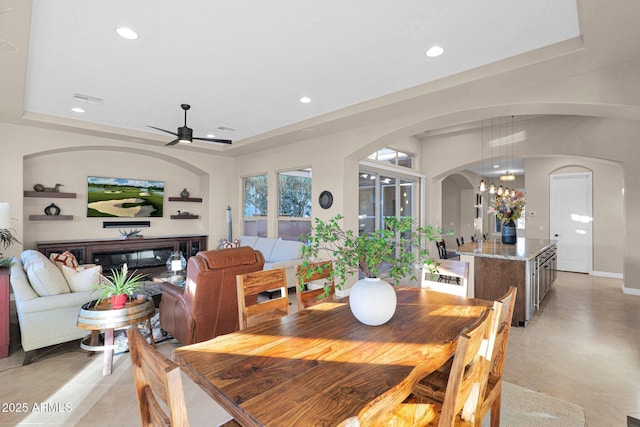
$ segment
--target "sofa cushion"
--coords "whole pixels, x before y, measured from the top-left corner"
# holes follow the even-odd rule
[[[70,289],[61,271],[41,253],[31,250],[24,251],[21,258],[30,283],[34,291],[40,296],[51,296],[70,292]]]
[[[270,255],[269,261],[272,262],[289,261],[287,260],[300,259],[302,256],[302,249],[303,243],[295,241],[277,240]]]
[[[253,248],[257,242],[258,238],[257,236],[239,236],[240,246],[248,246]]]
[[[78,263],[74,255],[70,251],[66,251],[62,253],[51,253],[49,258],[56,266],[62,270],[62,266],[66,266],[74,270],[78,270]]]
[[[253,249],[261,252],[264,257],[266,262],[271,262],[271,255],[274,247],[277,241],[276,239],[268,238],[258,238],[258,239]]]
[[[84,268],[80,268],[80,271],[64,265],[61,268],[68,285],[72,292],[81,292],[95,289],[100,281],[101,266],[95,266]]]

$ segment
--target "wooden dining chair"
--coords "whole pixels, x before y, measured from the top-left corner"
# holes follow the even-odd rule
[[[489,410],[491,414],[491,427],[499,427],[500,421],[500,412],[503,371],[510,329],[515,303],[517,288],[512,286],[503,296],[498,299],[494,305],[494,311],[496,315],[493,328],[495,336],[493,340],[489,375],[483,399],[479,417],[476,421],[476,426],[481,426],[482,420]],[[452,358],[448,363],[422,380],[416,385],[415,393],[439,401],[444,401],[448,377],[451,366]]]
[[[299,310],[327,301],[331,301],[335,299],[335,290],[334,281],[331,275],[333,269],[331,261],[321,261],[319,262],[311,263],[307,266],[298,265],[296,268],[296,276],[298,279],[298,286],[296,286],[296,294]],[[324,289],[326,284],[328,285],[328,294],[326,294]]]
[[[356,417],[345,420],[340,426],[362,425],[371,426],[432,426],[472,425],[480,410],[481,401],[479,397],[484,391],[488,380],[489,362],[486,357],[487,351],[486,343],[490,336],[494,313],[489,307],[478,322],[458,337],[455,353],[453,357],[443,401],[439,401],[414,393],[413,390],[422,373],[419,366],[410,373],[405,381],[367,404]]]
[[[236,276],[238,301],[239,326],[241,330],[258,323],[276,318],[285,316],[289,314],[289,304],[287,292],[287,285],[285,269],[283,268],[268,270],[263,270]],[[257,295],[264,292],[269,292],[273,297],[263,302],[259,298],[255,304],[248,303],[249,297]],[[276,298],[273,294],[280,289],[280,296]]]
[[[461,261],[445,259],[438,260],[435,272],[432,265],[424,265],[422,271],[421,287],[430,289],[435,291],[447,293],[460,296],[467,296],[468,290],[469,268],[469,263],[465,261]]]
[[[182,383],[181,373],[178,365],[160,353],[146,341],[140,332],[139,328],[135,327],[127,330],[127,335],[132,369],[136,390],[142,426],[171,426],[175,427],[182,426],[187,427],[189,424]]]

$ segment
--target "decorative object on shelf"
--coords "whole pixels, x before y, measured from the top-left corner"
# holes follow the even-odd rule
[[[37,184],[33,187],[35,191],[40,192],[59,192],[61,186],[62,188],[63,184],[57,184],[56,183],[54,187],[45,187],[45,186],[41,184]]]
[[[44,209],[45,214],[48,215],[59,215],[60,213],[60,208],[56,205],[53,203],[52,203]]]
[[[189,216],[193,215],[193,214],[187,211],[182,211],[178,210],[177,212],[179,216]]]
[[[226,240],[231,241],[232,239],[232,222],[231,207],[229,206],[227,206],[226,211],[226,218],[228,226],[228,239]]]
[[[337,215],[326,222],[316,218],[310,234],[304,237],[309,243],[303,247],[303,259],[302,268],[309,268],[309,276],[317,272],[309,266],[320,255],[329,257],[334,265],[330,278],[337,278],[336,287],[341,290],[348,277],[360,272],[365,278],[358,281],[350,291],[350,306],[353,314],[362,323],[373,326],[385,323],[392,317],[396,307],[395,289],[381,277],[388,277],[396,286],[402,278],[409,276],[412,280],[416,280],[416,266],[429,265],[435,270],[437,263],[430,257],[428,249],[423,248],[423,243],[436,242],[441,239],[442,231],[431,226],[423,227],[417,226],[411,217],[398,218],[394,217],[385,217],[385,229],[372,230],[361,235],[351,230],[343,230],[337,221],[343,220],[343,215]],[[389,308],[380,308],[378,299],[384,299],[393,307]],[[376,295],[376,302],[360,300],[360,296],[368,299],[372,294]],[[327,295],[330,287],[326,286],[324,290]],[[375,315],[374,311],[379,312],[380,316]]]
[[[100,275],[101,281],[96,285],[96,289],[102,291],[98,299],[97,304],[99,304],[103,301],[109,299],[113,309],[119,309],[124,307],[128,298],[134,295],[143,285],[144,274],[129,273],[126,262],[120,270],[112,269],[110,276]]]
[[[183,282],[186,268],[187,262],[181,251],[172,251],[166,262],[167,270],[171,275],[170,282],[176,283]]]
[[[523,193],[515,190],[513,190],[509,195],[498,195],[493,199],[490,207],[488,213],[496,215],[496,220],[502,222],[502,244],[514,244],[517,242],[516,231],[516,226],[515,222],[521,217],[525,206],[525,198]]]
[[[331,192],[324,190],[326,191],[322,191],[319,197],[319,203],[321,208],[326,209],[330,208],[332,206],[333,202],[333,197]]]
[[[140,234],[142,230],[138,229],[132,229],[130,230],[119,230],[121,240],[122,239],[143,238],[143,235]]]
[[[0,202],[0,244],[3,250],[8,249],[10,245],[17,243],[21,243],[11,232],[12,225],[11,223],[10,204],[5,202]],[[0,251],[0,267],[9,267],[12,263],[11,258],[4,258]]]
[[[181,197],[184,198],[188,198],[190,197],[190,193],[189,192],[185,187],[180,194]]]

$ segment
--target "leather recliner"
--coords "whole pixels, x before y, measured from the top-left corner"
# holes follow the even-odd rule
[[[167,282],[161,283],[162,297],[159,308],[161,327],[181,343],[186,345],[207,340],[223,334],[239,330],[236,275],[262,270],[265,262],[262,253],[249,247],[238,247],[199,252],[187,261],[187,279],[184,288]]]

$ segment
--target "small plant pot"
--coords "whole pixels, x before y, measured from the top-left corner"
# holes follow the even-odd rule
[[[111,305],[113,309],[120,309],[124,308],[127,301],[127,295],[125,294],[121,294],[119,295],[115,295],[111,296]]]

